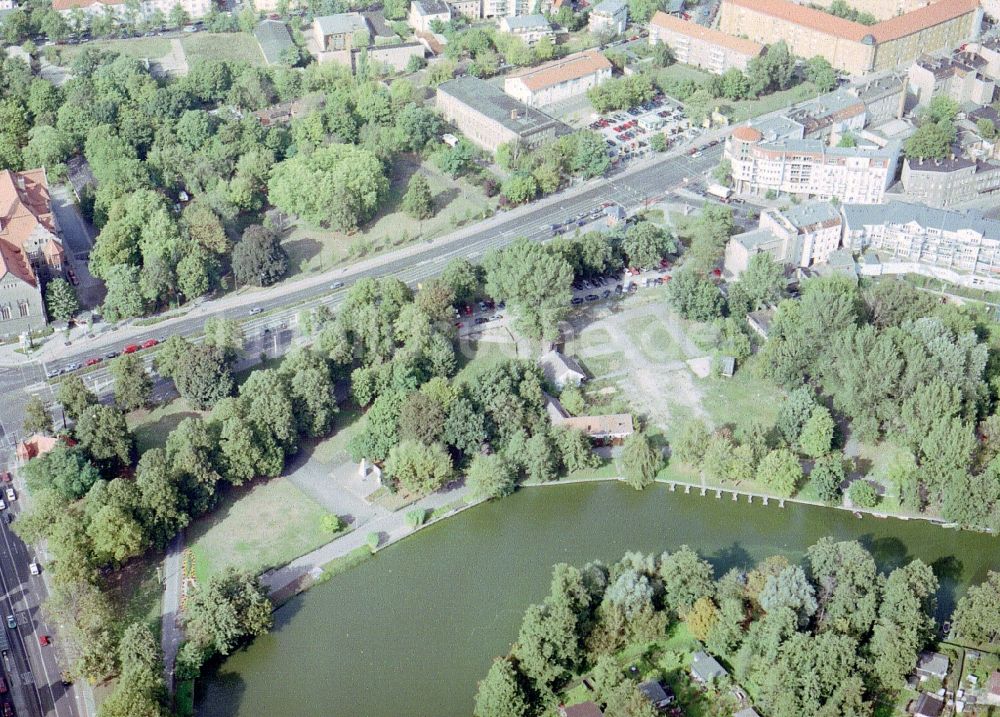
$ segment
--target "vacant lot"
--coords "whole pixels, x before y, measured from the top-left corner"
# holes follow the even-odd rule
[[[256,573],[281,565],[328,542],[333,537],[321,529],[321,520],[328,512],[286,478],[281,477],[229,490],[218,507],[209,515],[193,523],[187,530],[187,542],[194,555],[196,575],[199,581],[203,581],[231,566]]]
[[[480,219],[495,210],[497,203],[495,199],[487,199],[480,188],[463,179],[453,179],[426,162],[420,163],[412,157],[402,157],[393,165],[389,195],[380,214],[360,231],[351,235],[304,225],[294,226],[283,241],[283,245],[290,258],[290,276],[326,270],[348,259],[375,254],[408,244],[419,239],[429,240],[443,235],[463,225]],[[432,218],[422,221],[414,219],[401,211],[400,205],[411,177],[419,171],[428,181],[434,200],[436,213]]]
[[[138,59],[154,59],[167,55],[170,51],[170,40],[162,37],[153,37],[149,38],[135,38],[112,40],[98,40],[75,46],[71,45],[59,46],[60,65],[67,66],[87,48],[114,51],[126,56]]]

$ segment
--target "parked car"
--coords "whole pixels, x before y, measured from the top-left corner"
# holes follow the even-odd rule
[[[51,641],[49,637],[45,635],[38,635],[38,642],[40,646],[48,646]]]
[[[6,619],[8,628],[11,629],[17,629],[17,623],[14,614],[9,614]]]
[[[475,325],[480,325],[484,324],[488,322],[488,319],[485,317],[477,317],[474,321]]]
[[[123,354],[129,354],[134,353],[140,350],[140,346],[136,344],[129,344],[124,347],[122,351]]]
[[[338,281],[331,284],[330,287],[331,290],[335,290],[343,287],[344,283],[340,281]]]
[[[248,314],[252,316],[255,315],[260,314],[262,311],[261,307],[257,306],[258,307],[253,307],[249,310]]]
[[[580,297],[573,297],[571,300],[571,304],[576,305],[582,304],[584,300]]]
[[[29,571],[31,575],[36,576],[40,574],[40,568],[39,564],[35,561],[31,561],[29,564]]]
[[[1,498],[0,500],[0,510],[2,510],[6,508],[6,504]]]
[[[13,487],[6,487],[5,494],[9,502],[13,502],[17,499],[16,493]]]
[[[159,344],[159,340],[154,338],[155,339],[149,339],[141,344],[141,347],[144,349],[152,348]]]
[[[64,367],[64,372],[70,372],[78,370],[80,368],[80,364],[76,362],[71,362]]]
[[[587,302],[597,301],[599,298],[599,296],[595,294],[589,294],[585,297]]]
[[[93,366],[101,362],[103,360],[99,357],[91,357],[84,362],[84,366],[88,367]]]
[[[57,368],[53,368],[46,371],[46,377],[51,379],[57,377],[62,373],[62,369]]]

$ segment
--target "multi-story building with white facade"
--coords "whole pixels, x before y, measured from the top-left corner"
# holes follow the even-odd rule
[[[408,18],[408,25],[416,32],[431,32],[431,24],[436,20],[446,24],[451,20],[452,14],[450,5],[442,0],[411,0]]]
[[[547,18],[540,14],[531,14],[533,15],[505,16],[499,19],[498,26],[500,32],[518,37],[528,46],[532,46],[545,37],[554,39],[555,33]]]
[[[538,107],[548,105],[586,93],[590,89],[611,78],[612,64],[596,49],[570,55],[536,67],[523,69],[508,76],[504,83],[504,92],[531,107]]]
[[[822,140],[781,138],[767,141],[761,131],[750,126],[742,126],[735,129],[726,141],[724,156],[731,163],[734,188],[739,193],[762,195],[771,192],[788,194],[805,198],[836,199],[842,202],[866,204],[881,202],[896,173],[900,153],[898,143],[891,143],[885,147],[829,147]]]
[[[1000,289],[1000,223],[973,212],[963,213],[898,202],[874,206],[845,205],[841,208],[844,219],[843,243],[847,249],[863,255],[859,264],[862,275],[876,275],[902,273],[918,273],[977,288]]]
[[[766,253],[780,263],[803,268],[826,263],[841,243],[842,218],[837,209],[828,202],[811,202],[792,207],[784,211],[768,210],[762,212],[757,229],[733,236],[726,246],[724,265],[727,273],[738,278],[746,269],[750,260],[755,254]]]
[[[673,51],[678,62],[701,68],[720,75],[732,67],[745,72],[750,60],[763,54],[764,46],[756,42],[722,32],[659,11],[654,14],[649,24],[649,43],[654,46],[660,42],[667,44]]]
[[[619,35],[624,33],[628,22],[628,6],[625,0],[603,0],[592,9],[588,17],[588,31],[595,34]]]
[[[141,0],[138,4],[138,19],[148,19],[158,11],[168,16],[175,6],[180,6],[192,20],[203,17],[209,13],[213,5],[213,0]],[[63,14],[68,15],[78,9],[88,15],[102,14],[110,12],[118,16],[125,16],[129,11],[125,0],[53,0],[53,9]]]

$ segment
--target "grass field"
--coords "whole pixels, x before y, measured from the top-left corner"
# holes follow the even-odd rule
[[[290,258],[289,280],[306,273],[317,272],[332,268],[350,258],[357,259],[409,244],[420,239],[428,240],[447,234],[460,226],[480,219],[495,210],[497,203],[495,199],[487,199],[480,188],[463,179],[452,179],[427,162],[419,163],[411,156],[398,159],[392,169],[389,197],[383,204],[383,209],[373,221],[352,235],[304,225],[296,225],[281,242]],[[436,215],[424,221],[414,219],[400,210],[400,205],[412,175],[419,171],[427,179],[435,203]]]
[[[189,35],[185,35],[181,40],[189,64],[200,59],[222,60],[234,62],[245,62],[251,65],[261,66],[265,64],[264,59],[258,44],[252,35],[245,33],[195,33]]]
[[[109,40],[99,40],[80,45],[71,45],[59,46],[60,56],[60,65],[67,66],[88,47],[104,50],[112,50],[126,56],[141,59],[154,59],[167,55],[170,51],[170,40],[162,37],[152,37],[148,38],[136,38]]]
[[[185,418],[199,416],[203,414],[190,408],[185,399],[178,398],[168,403],[157,407],[151,410],[137,411],[128,415],[127,421],[135,436],[137,450],[140,455],[151,448],[164,446],[169,433]]]
[[[332,536],[321,529],[321,519],[328,513],[286,478],[276,478],[229,491],[212,514],[196,521],[187,530],[187,541],[195,559],[195,572],[199,581],[204,581],[230,566],[257,573],[285,563],[328,542]]]
[[[754,100],[744,100],[736,102],[725,102],[735,109],[731,120],[736,123],[742,122],[755,117],[787,107],[792,104],[815,98],[819,94],[815,86],[809,82],[804,82],[790,89],[772,93]]]

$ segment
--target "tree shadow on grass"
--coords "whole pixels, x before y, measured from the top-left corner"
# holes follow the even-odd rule
[[[168,435],[184,419],[197,417],[201,414],[194,411],[183,411],[167,415],[154,422],[137,427],[135,431],[136,444],[140,454],[151,448],[164,446]]]
[[[296,271],[303,262],[308,262],[321,253],[323,247],[321,243],[315,239],[306,237],[283,243],[283,247],[289,258],[289,266],[291,271]]]
[[[459,197],[461,193],[457,187],[453,187],[445,190],[439,193],[433,197],[434,212],[439,213],[448,207],[449,204]]]

